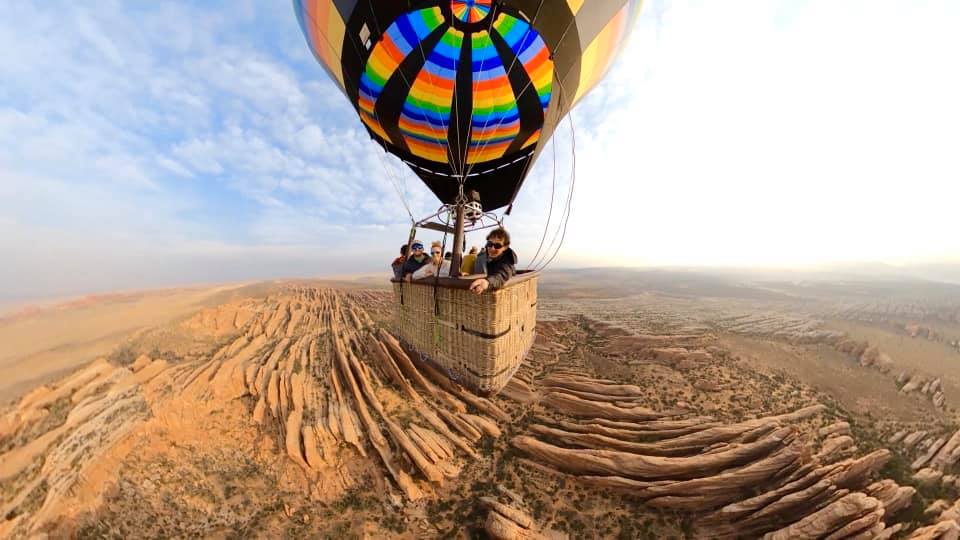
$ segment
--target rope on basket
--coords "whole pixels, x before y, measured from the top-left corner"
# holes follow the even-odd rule
[[[407,248],[407,253],[406,257],[410,257],[410,252],[412,244],[415,238],[417,228],[416,228],[415,223],[411,228],[408,239]],[[400,299],[400,306],[404,305],[404,292],[403,288],[404,278],[402,267],[401,266],[401,271],[399,287]]]
[[[441,261],[434,276],[433,296],[435,305],[434,318],[434,342],[435,346],[439,346],[441,342],[440,323],[439,315],[440,311],[438,294],[440,273],[442,268],[443,258],[445,254],[445,249],[449,227],[450,215],[448,210],[444,233],[441,245]]]

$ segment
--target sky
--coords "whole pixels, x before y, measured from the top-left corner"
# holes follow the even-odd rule
[[[0,302],[144,287],[385,271],[411,225],[399,191],[418,218],[433,212],[440,204],[410,171],[371,142],[355,113],[310,54],[289,2],[84,2],[20,0],[0,7],[0,228]],[[523,266],[530,264],[542,238],[555,268],[591,266],[794,266],[871,261],[898,264],[958,260],[960,253],[960,72],[955,65],[960,46],[960,1],[744,0],[735,2],[647,0],[631,39],[602,84],[581,102],[540,156],[506,221]],[[571,185],[574,190],[566,229],[559,226]]]

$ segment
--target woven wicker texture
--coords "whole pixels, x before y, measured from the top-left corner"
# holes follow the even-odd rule
[[[496,393],[508,382],[519,366],[533,342],[535,334],[538,277],[534,275],[523,279],[508,281],[505,287],[477,295],[468,290],[423,283],[394,283],[395,323],[398,337],[427,360],[440,367],[454,380],[481,393]]]

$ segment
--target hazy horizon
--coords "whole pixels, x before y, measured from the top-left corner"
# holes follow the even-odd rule
[[[960,260],[960,236],[955,234],[960,168],[954,154],[960,145],[960,73],[947,69],[960,45],[960,3],[741,2],[734,5],[654,0],[645,3],[631,40],[604,81],[561,126],[532,171],[507,221],[523,264],[528,265],[545,233],[550,246],[571,183],[573,144],[576,148],[575,192],[563,246],[551,267],[798,269],[841,266],[946,267],[917,274],[953,279]],[[251,2],[134,6],[115,4],[92,8],[65,1],[14,4],[0,23],[0,41],[10,53],[0,63],[0,173],[0,305],[113,291],[282,278],[384,272],[409,233],[409,217],[388,177],[401,174],[401,189],[417,218],[435,210],[439,203],[399,162],[380,155],[351,108],[310,54],[291,9]]]
[[[927,281],[960,286],[960,261],[912,265],[891,265],[875,262],[824,264],[793,268],[753,266],[749,267],[731,266],[599,266],[551,267],[541,280],[549,283],[550,274],[559,275],[572,272],[591,271],[623,271],[675,273],[679,276],[686,274],[699,274],[707,276],[736,277],[747,279],[782,281],[805,280],[886,280]],[[349,280],[382,277],[385,285],[390,276],[390,268],[379,268],[367,271],[337,272],[322,274],[282,274],[258,275],[221,280],[189,280],[157,282],[145,285],[134,279],[124,284],[109,284],[99,287],[65,289],[55,292],[12,294],[0,295],[0,317],[25,308],[57,304],[88,296],[159,291],[169,289],[213,287],[272,281],[321,280]]]

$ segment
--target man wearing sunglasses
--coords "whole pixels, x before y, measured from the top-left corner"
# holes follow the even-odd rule
[[[403,278],[407,278],[422,267],[426,265],[430,260],[424,251],[424,246],[422,242],[415,239],[411,245],[411,253],[406,259],[403,264],[402,271]]]
[[[515,274],[517,261],[516,255],[510,247],[510,235],[504,228],[500,227],[488,233],[484,256],[479,257],[477,261],[480,273],[486,273],[487,277],[478,279],[472,282],[470,290],[479,295],[488,289],[494,290],[501,287]]]

